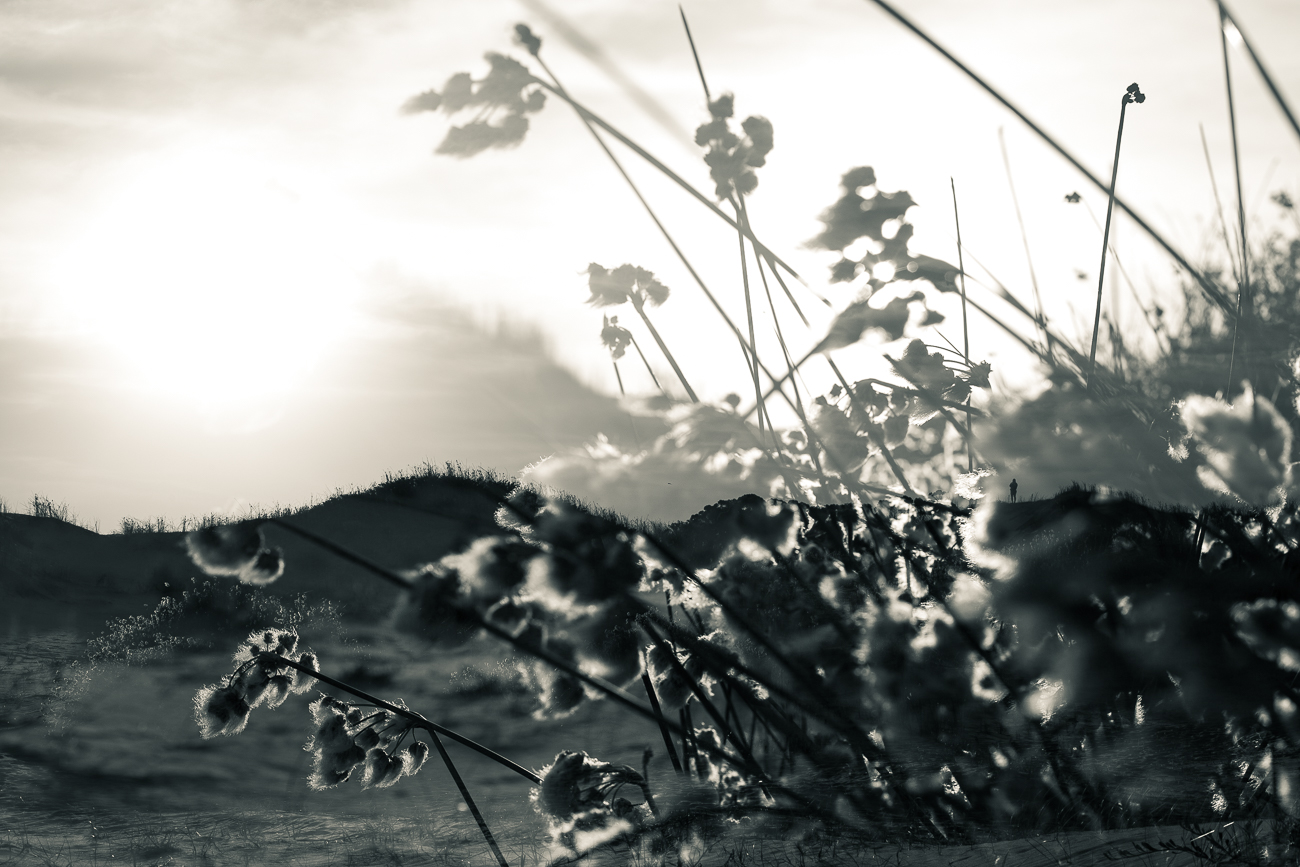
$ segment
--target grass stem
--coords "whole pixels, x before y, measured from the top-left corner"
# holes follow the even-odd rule
[[[649,702],[657,718],[661,735],[663,739],[670,759],[675,771],[680,775],[684,771],[679,758],[655,691],[651,677],[648,671],[643,671],[641,679]]]
[[[1116,186],[1123,129],[1127,105],[1133,102],[1141,102],[1146,98],[1134,83],[1126,91],[1121,100],[1121,108],[1108,202],[1099,270],[1097,299],[1086,387],[1086,393],[1091,392],[1101,311],[1105,269],[1108,253],[1109,236],[1116,196]]]
[[[1031,250],[1013,178],[1003,127],[998,128],[999,143],[1014,208],[1026,256],[1027,264],[1034,295],[1036,312],[1040,329],[1045,325],[1045,314],[1040,289],[1032,259]],[[1044,328],[1043,337],[1050,355],[1052,351],[1051,342]],[[959,244],[959,261],[960,259],[960,242]]]
[[[958,203],[954,180],[950,175],[950,183],[953,199],[959,269],[961,284],[963,339],[963,357],[969,370],[971,364],[970,359],[968,325],[967,298],[963,248],[961,238]],[[966,448],[968,460],[968,473],[973,471],[973,456],[971,448],[972,424],[970,409],[970,394],[966,398],[967,412]],[[1033,284],[1038,310],[1038,324],[1046,334],[1042,311],[1041,298],[1038,294],[1037,282],[1035,277]],[[1025,244],[1027,257],[1029,252],[1027,239],[1024,235],[1023,221],[1021,221],[1021,229]],[[1007,166],[1008,179],[1010,183],[1010,167],[1008,161]],[[1019,220],[1020,214],[1018,202],[1015,209]],[[1050,339],[1047,343],[1049,356],[1051,353]],[[1004,162],[1006,158],[1005,145],[1003,141],[1003,150]],[[1014,186],[1012,186],[1013,202],[1015,199]],[[1029,266],[1033,276],[1032,259]],[[1002,142],[1001,128],[998,136]]]
[[[1249,255],[1245,216],[1244,199],[1242,191],[1240,157],[1234,95],[1232,84],[1227,39],[1227,28],[1231,22],[1221,1],[1218,5],[1220,17],[1220,39],[1223,59],[1224,77],[1233,147],[1234,172],[1238,207],[1239,233],[1240,275],[1232,344],[1229,362],[1228,382],[1224,393],[1225,399],[1231,400],[1234,384],[1234,366],[1244,309],[1247,319],[1250,314],[1250,288]],[[1248,364],[1244,364],[1249,380],[1251,371]]]

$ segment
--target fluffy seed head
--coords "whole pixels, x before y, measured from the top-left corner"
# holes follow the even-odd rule
[[[295,669],[292,676],[293,680],[290,688],[292,693],[299,694],[304,693],[311,689],[316,680],[311,676]],[[305,652],[298,659],[299,664],[319,673],[320,667],[318,657],[314,652]]]
[[[241,689],[230,685],[220,686],[211,684],[199,690],[194,699],[196,721],[202,737],[207,739],[220,735],[234,735],[242,731],[246,725],[250,709]]]
[[[396,783],[402,774],[403,762],[390,756],[383,749],[373,748],[366,753],[362,782],[362,789],[374,787],[381,788],[391,786]]]
[[[272,583],[282,575],[285,567],[281,549],[277,548],[261,548],[255,555],[252,560],[236,573],[236,577],[243,583],[255,586],[262,586]]]
[[[405,768],[405,775],[409,776],[413,776],[420,770],[427,759],[430,752],[429,745],[421,741],[413,741],[406,749],[406,753],[408,757],[408,762]]]
[[[251,520],[232,524],[207,527],[188,533],[185,538],[185,546],[193,562],[209,575],[234,576],[254,562],[259,552],[264,546],[264,540],[257,520]]]

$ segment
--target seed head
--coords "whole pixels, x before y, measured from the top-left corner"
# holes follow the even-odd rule
[[[242,690],[232,685],[210,685],[199,690],[194,699],[196,719],[201,735],[205,740],[220,735],[234,735],[240,733],[246,725],[251,707],[244,697]]]
[[[414,575],[410,591],[402,597],[394,621],[399,630],[416,635],[437,647],[450,648],[462,646],[478,633],[480,626],[457,570],[439,563],[426,565]]]
[[[541,45],[541,39],[535,35],[527,25],[521,23],[516,25],[515,30],[517,42],[527,49],[532,56],[536,57],[539,53]]]
[[[263,586],[271,583],[278,579],[283,573],[285,566],[282,553],[279,548],[264,548],[257,552],[252,562],[247,565],[237,573],[236,577],[243,583],[255,586]]]
[[[366,759],[366,751],[349,743],[345,749],[333,752],[318,748],[314,753],[313,771],[309,778],[309,785],[314,789],[319,790],[336,786],[349,778],[355,768]]]
[[[234,576],[254,562],[259,552],[264,546],[264,540],[257,519],[230,524],[206,527],[188,533],[185,538],[185,546],[193,562],[210,575]]]
[[[369,750],[366,754],[362,780],[362,789],[374,787],[382,788],[391,786],[397,782],[402,773],[403,765],[401,761],[390,756],[382,749],[375,748]]]
[[[281,674],[272,676],[263,695],[263,699],[267,706],[271,708],[279,707],[287,698],[291,690],[293,679],[290,675]]]
[[[429,745],[421,741],[415,741],[406,748],[406,754],[407,758],[404,772],[406,776],[413,776],[420,770],[427,759],[430,751]]]
[[[302,694],[308,691],[315,682],[315,678],[301,671],[294,670],[291,691],[296,694]],[[320,667],[318,657],[314,652],[305,652],[298,659],[299,664],[319,673]]]

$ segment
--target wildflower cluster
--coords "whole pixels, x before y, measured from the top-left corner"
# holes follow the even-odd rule
[[[744,196],[754,192],[758,183],[755,168],[763,167],[774,145],[773,127],[770,121],[760,116],[748,116],[741,124],[742,135],[731,130],[729,120],[734,116],[734,95],[727,93],[708,103],[711,120],[697,127],[695,138],[696,144],[707,149],[704,159],[710,170],[710,175],[716,186],[715,191],[718,199],[727,200],[735,195]]]
[[[591,295],[587,303],[599,307],[615,306],[630,301],[638,308],[647,302],[654,307],[662,305],[670,295],[669,289],[655,277],[653,273],[641,267],[625,264],[610,270],[594,262],[587,267]]]
[[[915,230],[906,218],[908,210],[917,204],[907,191],[886,192],[878,188],[876,173],[872,167],[857,167],[845,172],[841,179],[842,195],[820,218],[826,227],[810,242],[817,248],[839,252],[842,256],[831,268],[831,282],[849,282],[864,272],[869,275],[868,286],[873,291],[894,280],[904,281],[925,280],[942,292],[958,292],[958,267],[934,258],[910,253],[909,245]]]
[[[220,735],[234,735],[243,732],[252,709],[264,704],[270,708],[280,707],[291,693],[300,694],[310,689],[314,681],[303,669],[318,671],[319,665],[315,654],[309,651],[299,654],[295,661],[299,667],[290,666],[283,661],[296,653],[298,634],[292,630],[268,629],[252,633],[240,646],[233,659],[236,666],[233,672],[216,684],[206,686],[199,690],[194,699],[196,721],[204,739]]]
[[[539,112],[545,104],[545,95],[527,68],[512,58],[489,51],[485,57],[491,68],[483,79],[475,80],[469,73],[461,72],[450,77],[441,90],[431,89],[410,98],[400,109],[405,114],[439,111],[450,117],[475,110],[475,117],[460,125],[451,127],[435,153],[465,158],[491,148],[508,148],[522,142],[529,128],[528,114]]]
[[[410,719],[389,710],[352,704],[322,693],[309,707],[317,730],[304,748],[314,758],[309,783],[314,790],[332,788],[348,780],[359,767],[362,788],[385,788],[393,785],[401,778],[415,775],[423,766],[429,754],[429,744],[414,739],[403,745],[416,726]],[[400,699],[394,705],[406,709]]]
[[[555,842],[571,853],[584,852],[626,834],[642,824],[650,815],[645,778],[632,767],[618,766],[593,758],[584,752],[561,751],[551,764],[540,770],[541,784],[532,791],[532,802],[537,812],[547,820],[549,830]],[[641,803],[636,805],[621,793],[629,785],[640,788]]]

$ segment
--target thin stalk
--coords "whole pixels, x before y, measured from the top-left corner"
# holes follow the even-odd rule
[[[1214,198],[1221,234],[1229,260],[1231,272],[1234,281],[1240,286],[1241,279],[1238,264],[1238,254],[1232,243],[1218,189],[1203,124],[1198,124],[1202,146]]]
[[[1118,170],[1123,128],[1127,105],[1142,94],[1135,83],[1125,93],[1121,101],[1121,109],[1108,203],[1099,271],[1098,290],[1086,391],[1090,394],[1095,364],[1096,347],[1100,320],[1105,267],[1108,251],[1109,234],[1116,197],[1115,192]]]
[[[712,103],[711,93],[702,67],[702,63],[691,33],[689,25],[683,7],[679,3],[679,11],[688,41],[706,100],[706,107]],[[746,213],[741,220],[744,209],[743,196],[739,196],[740,200],[740,207],[737,214],[737,218],[734,222],[735,226],[742,236],[742,268],[744,236],[754,242],[754,236]],[[787,296],[794,309],[807,326],[808,322],[789,290],[785,288]],[[761,264],[762,256],[759,252],[760,246],[755,241],[755,257]],[[754,341],[751,328],[751,343]],[[822,298],[825,303],[829,306],[829,302]]]
[[[950,175],[950,184],[952,191],[959,263],[959,274],[961,278],[963,341],[963,356],[968,368],[970,367],[967,300],[963,247],[961,241],[958,201],[955,189],[955,181]],[[968,461],[968,473],[973,472],[973,456],[971,448],[972,424],[970,409],[970,396],[968,392],[966,403],[967,407],[967,427],[966,446]],[[1038,299],[1039,326],[1045,330],[1045,323],[1042,317],[1041,299]],[[1038,286],[1035,278],[1034,289],[1036,298],[1038,298]],[[1007,166],[1008,178],[1010,182],[1010,169],[1008,161]],[[1003,144],[1004,161],[1006,156],[1005,144]],[[1028,254],[1027,237],[1025,243],[1027,256]],[[1019,208],[1017,203],[1016,210],[1019,219]],[[1023,237],[1024,230],[1022,221],[1021,228]],[[999,129],[999,136],[1001,141],[1001,129]],[[1032,261],[1030,267],[1032,276]],[[1014,187],[1012,187],[1014,201]],[[1050,355],[1050,341],[1048,345]]]
[[[795,401],[795,410],[805,431],[810,427],[802,401],[799,388],[794,376],[795,371],[777,314],[776,314],[762,259],[756,255],[756,260],[759,274],[762,281],[773,319],[776,334],[787,368],[787,376],[789,377]],[[811,454],[816,471],[822,482],[829,487],[829,482],[826,478],[819,459],[814,450]],[[748,212],[745,213],[746,224],[748,224]]]
[[[1168,351],[1161,346],[1159,339],[1162,335],[1162,331],[1158,321],[1140,297],[1133,280],[1127,271],[1113,243],[1109,245],[1110,255],[1130,292],[1136,306],[1141,310],[1148,325],[1156,339],[1157,350],[1163,355],[1168,355]],[[1083,201],[1084,206],[1090,218],[1093,222],[1099,234],[1102,234],[1102,225],[1087,202]],[[1166,341],[1170,340],[1166,334]]]
[[[744,223],[743,205],[733,200],[732,204],[736,212],[738,228],[737,233],[739,248],[741,272],[749,335],[749,345],[753,351],[751,371],[756,401],[759,407],[759,425],[760,437],[764,432],[764,424],[766,413],[759,376],[757,362],[757,346],[748,273],[744,231],[741,227]],[[744,199],[737,191],[737,197]]]
[[[999,102],[1103,192],[1110,194],[1110,190],[1103,181],[1091,172],[1074,156],[998,91],[910,20],[904,16],[885,0],[869,0],[891,16],[925,42]],[[1177,264],[1193,277],[1211,299],[1229,316],[1234,315],[1231,303],[1217,286],[1193,266],[1176,248],[1120,198],[1116,197],[1115,202],[1130,218],[1174,259]]]
[[[629,95],[631,99],[664,130],[693,153],[695,148],[691,135],[656,98],[641,87],[618,66],[600,46],[577,28],[571,20],[562,15],[542,0],[520,0],[531,12],[540,15],[557,35],[604,73]]]
[[[612,362],[620,390],[620,395],[626,398],[626,394],[617,361]],[[629,415],[630,424],[633,432],[637,450],[640,451],[639,434],[636,427],[635,418],[630,412]]]
[[[637,295],[633,294],[629,297],[635,310],[641,318],[675,373],[692,403],[698,403],[699,399],[687,380],[677,362],[644,310],[644,303]]]
[[[631,339],[632,344],[641,358],[646,369],[655,385],[662,393],[666,393],[662,386],[659,382],[654,372],[634,336]]]
[[[707,102],[712,102],[710,92],[702,66],[689,26],[683,7],[679,3],[679,11],[686,35],[695,63],[705,96]]]
[[[429,731],[430,738],[437,749],[444,763],[457,786],[463,800],[475,819],[483,835],[501,867],[509,867],[483,817],[436,732]]]
[[[743,197],[737,189],[731,201],[734,212],[739,246],[741,271],[748,325],[750,357],[750,372],[759,409],[758,424],[760,440],[764,434],[767,421],[758,369],[756,336],[754,326],[745,247],[745,231],[747,227],[743,212]],[[693,39],[683,7],[679,3],[679,12],[701,83],[706,101],[706,107],[711,111],[711,96],[699,54]]]
[[[1249,39],[1233,15],[1229,11],[1222,0],[1216,0],[1222,19],[1231,22],[1267,87],[1298,137],[1300,139],[1300,124],[1271,76],[1267,71]]]
[[[999,142],[1010,191],[1026,256],[1027,264],[1035,299],[1035,306],[1040,328],[1045,324],[1045,314],[1039,284],[1036,277],[1036,271],[1033,264],[1030,246],[1027,237],[1027,233],[1014,184],[1008,152],[1006,145],[1003,127],[999,126],[998,132]],[[1044,331],[1044,338],[1050,354],[1052,349],[1050,340]]]
[[[410,590],[413,584],[410,580],[322,537],[279,518],[269,518],[264,522],[281,527],[348,561],[367,569],[377,576],[391,584],[404,590]]]
[[[680,775],[684,771],[679,759],[668,727],[653,687],[652,680],[648,671],[642,671],[642,682],[649,702],[658,720],[660,732],[663,739],[670,759],[676,773]]]
[[[1241,270],[1238,286],[1237,311],[1234,327],[1227,386],[1224,393],[1226,399],[1230,400],[1233,388],[1233,374],[1244,304],[1248,317],[1250,306],[1248,299],[1250,292],[1249,257],[1245,218],[1244,199],[1242,191],[1238,135],[1226,32],[1229,21],[1226,9],[1220,1],[1219,5],[1220,21],[1220,37],[1223,59],[1225,82],[1233,147],[1234,170],[1238,209]],[[1248,364],[1247,369],[1248,379],[1250,373]]]
[[[790,290],[781,277],[778,269],[769,261],[769,266],[792,307],[806,328],[811,327],[809,321],[798,304]],[[745,234],[751,241],[753,248],[755,259],[759,266],[760,273],[762,275],[764,258],[760,253],[759,247],[753,245],[754,232],[748,211],[742,198],[741,202],[745,228]],[[829,306],[829,302],[819,295],[817,297]],[[766,287],[766,279],[764,275],[765,289]],[[770,300],[770,290],[768,292]]]

